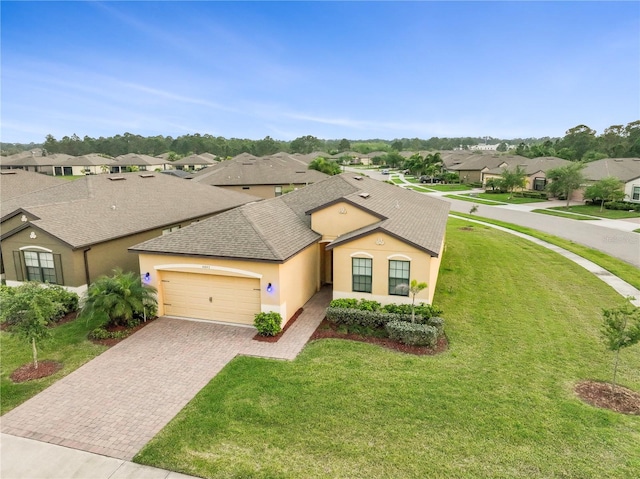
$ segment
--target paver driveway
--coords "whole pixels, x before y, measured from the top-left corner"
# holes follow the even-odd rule
[[[294,359],[324,316],[324,310],[331,297],[331,289],[323,289],[304,306],[304,312],[277,343],[262,343],[251,340],[256,333],[253,328],[231,326],[166,318],[160,318],[59,381],[2,417],[2,433],[29,438],[126,460],[130,459],[156,434],[237,354],[241,354],[288,359]]]

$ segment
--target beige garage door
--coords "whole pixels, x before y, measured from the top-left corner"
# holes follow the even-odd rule
[[[248,324],[253,324],[255,314],[260,312],[260,279],[176,272],[162,272],[161,277],[162,297],[165,315],[172,316]]]

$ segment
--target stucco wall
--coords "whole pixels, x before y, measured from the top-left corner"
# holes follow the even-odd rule
[[[311,214],[311,228],[323,236],[323,239],[333,240],[339,236],[363,227],[379,222],[379,218],[347,202],[339,202]]]
[[[376,300],[383,304],[394,303],[411,303],[411,298],[407,296],[388,295],[389,260],[410,261],[410,279],[428,283],[428,287],[416,296],[416,301],[432,302],[437,280],[437,271],[432,270],[439,267],[439,261],[434,260],[427,253],[386,234],[377,232],[334,248],[334,261],[333,298],[364,298]],[[352,291],[352,257],[372,258],[372,293],[365,293]]]

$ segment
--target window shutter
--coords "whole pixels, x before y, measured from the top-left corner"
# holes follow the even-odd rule
[[[16,281],[24,281],[26,274],[25,275],[26,268],[24,262],[24,257],[20,251],[13,251],[14,264],[16,273]]]
[[[64,280],[62,266],[61,258],[61,254],[53,254],[54,264],[56,279],[56,284],[60,285],[64,285]]]

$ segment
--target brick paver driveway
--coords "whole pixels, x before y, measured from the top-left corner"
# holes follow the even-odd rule
[[[256,333],[253,328],[231,326],[166,318],[160,318],[59,381],[2,417],[2,433],[29,438],[122,459],[129,460],[156,434],[233,358],[239,354],[286,359],[294,359],[324,316],[324,310],[330,299],[330,290],[324,289],[313,297],[304,307],[304,312],[277,343],[262,343],[251,340]]]

